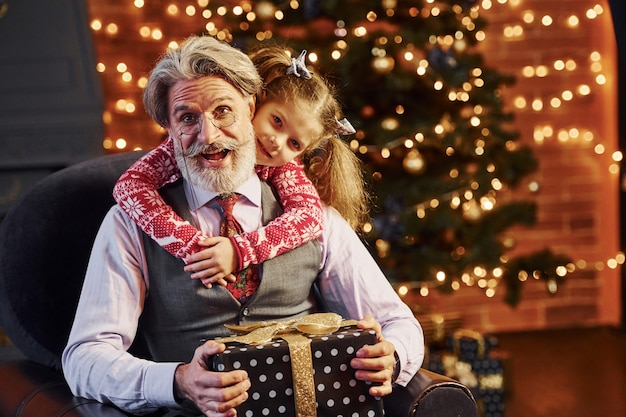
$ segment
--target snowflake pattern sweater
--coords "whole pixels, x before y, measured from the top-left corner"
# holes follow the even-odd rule
[[[113,191],[113,196],[119,205],[138,225],[147,234],[172,255],[182,259],[204,248],[198,243],[206,237],[199,230],[176,214],[171,206],[167,205],[157,190],[163,186],[179,179],[181,175],[176,163],[172,138],[167,138],[164,142],[134,163],[118,180]],[[271,184],[276,190],[284,210],[283,214],[258,230],[231,237],[238,255],[238,272],[252,264],[258,264],[306,243],[318,237],[322,231],[322,210],[319,196],[314,186],[307,177],[301,164],[295,160],[278,167],[256,166],[256,172],[260,179]]]

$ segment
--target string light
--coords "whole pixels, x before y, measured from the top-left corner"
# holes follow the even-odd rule
[[[542,271],[536,270],[532,271],[520,270],[516,278],[521,282],[525,282],[530,278],[538,280],[545,275],[558,277],[564,279],[578,271],[593,271],[600,272],[606,268],[616,269],[625,263],[626,255],[622,252],[617,252],[615,256],[604,261],[590,261],[582,259],[563,265],[558,266],[552,271]],[[490,271],[483,267],[478,266],[469,271],[464,272],[459,279],[453,279],[450,288],[456,292],[464,287],[475,287],[483,290],[486,296],[490,298],[495,296],[503,273],[502,268],[496,268]],[[436,274],[437,279],[433,281],[412,281],[395,284],[395,289],[399,296],[404,297],[416,290],[423,297],[427,297],[432,290],[442,285],[442,280],[438,277],[445,276],[445,272],[439,270]],[[547,281],[547,290],[553,294],[557,292],[557,282],[553,278]]]
[[[516,74],[529,86],[511,98],[511,105],[521,114],[547,115],[531,129],[534,145],[541,146],[555,141],[561,146],[583,146],[598,156],[606,156],[609,171],[617,175],[623,155],[608,146],[594,127],[577,124],[562,127],[544,121],[554,114],[565,112],[600,93],[609,81],[605,72],[604,58],[599,51],[586,52],[576,49],[564,49],[563,56],[544,62],[534,62],[521,66]],[[173,27],[184,27],[185,35],[194,31],[192,21],[212,35],[227,41],[233,40],[229,28],[220,28],[220,18],[231,14],[245,18],[240,27],[245,30],[252,21],[284,20],[287,9],[298,10],[302,3],[292,0],[279,7],[268,1],[254,2],[230,2],[211,11],[208,0],[197,0],[197,6],[172,3],[163,6],[163,13],[172,22],[142,22],[139,26],[97,15],[89,23],[95,37],[118,38],[126,35],[129,27],[134,27],[139,41],[153,44],[156,51],[162,51],[166,45],[174,47],[184,36],[173,31]],[[604,14],[604,8],[597,4],[576,13],[564,12],[562,16],[539,13],[533,10],[517,10],[520,1],[484,0],[462,19],[462,24],[478,44],[489,41],[490,31],[476,30],[475,22],[483,12],[487,18],[491,9],[506,6],[516,10],[518,18],[502,26],[501,33],[512,45],[539,30],[547,31],[562,24],[570,31],[578,31],[598,23],[598,18]],[[135,65],[134,60],[123,63],[102,60],[97,65],[97,70],[105,79],[117,71],[118,96],[107,103],[103,119],[109,128],[120,124],[119,118],[138,113],[138,90],[146,86],[145,65]],[[436,143],[455,129],[445,117],[431,131],[423,130],[376,145],[360,143],[358,139],[352,141],[351,148],[361,154],[376,154],[383,158],[390,158],[394,150],[401,147],[408,150],[403,166],[410,174],[419,175],[425,168],[419,146]],[[492,188],[477,195],[469,184],[408,208],[420,219],[425,219],[433,209],[447,203],[452,209],[466,211],[469,218],[479,217],[497,206],[497,192],[508,191],[502,180],[493,175],[488,184]],[[432,69],[428,61],[400,37],[380,38],[372,56],[373,71],[388,72],[398,65],[411,65],[416,77],[429,77]],[[452,103],[469,103],[485,82],[480,67],[470,71],[469,80],[456,89],[440,79],[432,79],[433,90],[447,92],[447,99]],[[331,57],[337,61],[344,58],[350,46],[350,36],[363,37],[371,33],[366,24],[351,27],[340,19],[333,30],[337,40]],[[108,150],[140,149],[149,146],[148,142],[139,143],[146,135],[144,130],[141,134],[109,134],[101,146]],[[468,45],[467,35],[460,31],[452,35],[430,37],[430,43],[451,51],[463,51]],[[561,277],[584,268],[614,267],[623,264],[623,254],[607,261],[575,261],[573,269],[565,266],[554,273]],[[443,8],[433,0],[427,0],[422,8],[413,7],[408,12],[414,17],[441,16]],[[474,270],[452,281],[453,289],[478,285]],[[128,1],[133,8],[128,14],[140,21],[148,14],[143,0]],[[481,127],[480,109],[472,109],[466,117],[472,127]],[[491,281],[481,281],[488,296],[495,295],[500,274]],[[364,23],[373,24],[385,17],[371,11],[364,16]],[[386,51],[391,43],[403,46],[403,54],[394,57]],[[400,121],[391,118],[383,121],[383,128],[394,132]],[[479,158],[485,154],[485,146],[478,141],[474,147],[474,155]],[[258,40],[272,39],[273,34],[269,29],[256,33]],[[542,187],[537,181],[529,181],[529,191],[536,192]],[[419,284],[420,294],[429,293],[430,284]],[[453,146],[447,146],[444,153],[450,157],[457,152]],[[309,58],[313,63],[318,60],[317,51],[310,51]],[[450,178],[458,178],[461,173],[453,170],[448,174]],[[544,81],[559,78],[563,83],[548,83]],[[402,284],[408,294],[413,288],[408,284]],[[391,7],[384,10],[387,16],[394,14]],[[396,112],[400,117],[404,110],[396,106]],[[154,132],[161,132],[158,127],[153,126]]]

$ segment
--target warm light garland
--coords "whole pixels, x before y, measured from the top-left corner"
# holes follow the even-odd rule
[[[525,271],[520,271],[518,278],[520,282],[524,282],[530,279],[539,280],[543,274],[549,273],[562,278],[577,271],[589,270],[602,271],[606,268],[615,269],[624,264],[626,260],[626,255],[622,252],[618,252],[615,256],[605,261],[589,261],[582,259],[558,267],[553,271],[533,271],[530,275]],[[491,271],[478,267],[472,271],[464,273],[460,279],[453,282],[451,286],[453,291],[457,291],[461,289],[463,285],[470,287],[477,287],[484,290],[485,296],[492,298],[497,294],[497,290],[502,274],[502,268],[495,268]],[[437,281],[400,283],[395,285],[397,293],[403,298],[412,291],[417,291],[420,296],[427,297],[432,289],[440,285],[442,279],[438,279]],[[555,280],[549,279],[547,283],[548,292],[555,294],[558,290],[558,286]],[[444,271],[438,271],[437,276],[445,277]]]
[[[113,21],[104,16],[94,16],[90,26],[95,36],[113,39],[133,39],[152,45],[155,50],[162,51],[166,45],[175,47],[183,36],[171,31],[173,27],[187,27],[187,33],[202,28],[215,37],[229,41],[232,36],[228,28],[220,28],[220,17],[229,14],[245,17],[239,28],[257,19],[281,21],[286,10],[266,1],[254,2],[249,1],[229,2],[212,12],[208,9],[209,0],[198,0],[195,5],[171,3],[164,6],[161,20],[148,19],[141,14],[147,5],[141,0],[135,0],[129,16],[137,25]],[[516,112],[564,112],[571,103],[588,99],[606,84],[602,55],[596,51],[569,51],[561,57],[550,62],[528,63],[519,68],[517,76],[530,82],[539,81],[549,76],[562,76],[568,87],[558,89],[550,87],[530,88],[512,97],[511,103]],[[115,80],[116,92],[106,106],[103,118],[107,126],[112,127],[125,117],[135,117],[141,107],[140,94],[146,82],[144,64],[131,55],[115,57],[118,61],[98,62],[97,69],[103,77]],[[545,30],[556,25],[564,25],[573,31],[595,24],[605,10],[599,3],[589,8],[556,16],[540,15],[535,11],[520,9],[516,21],[503,25],[501,36],[513,44],[537,29]],[[424,169],[417,145],[439,142],[443,135],[454,130],[455,126],[444,116],[432,130],[421,130],[408,137],[400,137],[381,145],[362,144],[363,133],[357,134],[351,144],[353,150],[363,155],[373,153],[387,159],[395,148],[405,148],[408,152],[402,166],[407,172],[417,175]],[[461,210],[471,219],[493,209],[497,204],[497,193],[506,189],[498,178],[492,178],[491,189],[476,193],[477,184],[470,184],[409,208],[418,218],[425,218],[430,210],[442,204]],[[594,129],[581,126],[557,127],[549,123],[541,123],[533,127],[533,142],[539,146],[555,141],[559,144],[574,144],[590,148],[596,156],[610,153],[609,172],[618,174],[623,156],[620,151],[608,149]],[[429,61],[399,36],[380,39],[379,45],[372,50],[372,71],[388,72],[396,65],[411,65],[416,77],[431,77]],[[103,147],[108,151],[149,148],[154,146],[154,136],[160,137],[165,131],[153,124],[143,124],[150,129],[140,128],[137,136],[105,137]],[[452,281],[452,290],[458,290],[463,285],[483,288],[488,297],[494,297],[502,271],[498,269],[487,271],[479,267]],[[448,91],[448,101],[467,103],[477,89],[485,85],[481,68],[474,68],[469,79],[458,88],[452,88],[440,79],[432,79],[433,89]],[[461,20],[466,29],[473,34],[479,45],[496,34],[475,29],[474,20],[498,5],[516,8],[523,4],[522,0],[484,0]],[[362,37],[368,33],[367,25],[348,27],[344,21],[338,21],[334,30],[337,40],[331,59],[341,60],[345,55],[351,36]],[[620,253],[605,262],[579,260],[551,271],[555,276],[564,277],[576,270],[614,268],[624,264],[624,254]],[[430,43],[445,50],[465,50],[468,40],[460,33],[456,36],[431,36]],[[420,283],[404,283],[397,287],[400,296],[417,289],[423,297],[443,280],[439,273],[436,281]],[[424,17],[440,15],[442,6],[433,0],[428,0],[423,9],[411,8],[411,12]],[[481,126],[481,107],[468,107],[465,116],[472,126]],[[389,43],[404,45],[404,52],[399,62],[385,50]],[[393,131],[398,122],[394,118],[383,120],[382,128]],[[256,33],[258,40],[272,39],[271,29]],[[474,151],[478,157],[484,153],[483,144],[477,139]],[[300,7],[300,1],[291,0],[284,5],[294,10]],[[364,19],[371,24],[377,21],[377,15],[371,11]],[[535,180],[527,185],[532,193],[541,187]],[[314,63],[321,52],[310,50],[309,59]],[[388,0],[387,14],[393,13],[395,1]],[[398,105],[395,112],[400,116],[405,109]],[[382,241],[378,252],[384,254],[385,245]],[[458,172],[450,171],[450,179],[459,176]],[[449,156],[454,155],[454,148],[446,150]],[[372,229],[370,224],[364,227],[365,233]],[[557,289],[549,283],[549,291]],[[518,276],[521,282],[529,277]]]

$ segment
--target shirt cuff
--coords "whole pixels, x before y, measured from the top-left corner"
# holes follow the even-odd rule
[[[399,368],[397,378],[391,382],[402,386],[406,386],[410,381],[419,369],[419,365],[416,366],[416,364],[409,361],[408,352],[404,349],[402,344],[395,342],[391,337],[386,339],[393,344],[395,348],[396,359],[399,363]],[[394,378],[396,375],[394,371]]]
[[[179,405],[176,401],[174,395],[174,375],[176,369],[181,363],[171,363],[154,363],[146,369],[144,384],[144,393],[146,401],[150,404],[158,408],[163,407],[178,407]]]

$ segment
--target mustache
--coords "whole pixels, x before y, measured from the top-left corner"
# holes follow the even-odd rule
[[[235,140],[225,139],[209,144],[198,142],[193,142],[187,149],[184,156],[187,157],[195,157],[204,154],[209,153],[213,153],[222,151],[226,150],[233,151],[237,151],[241,147],[241,143]]]

